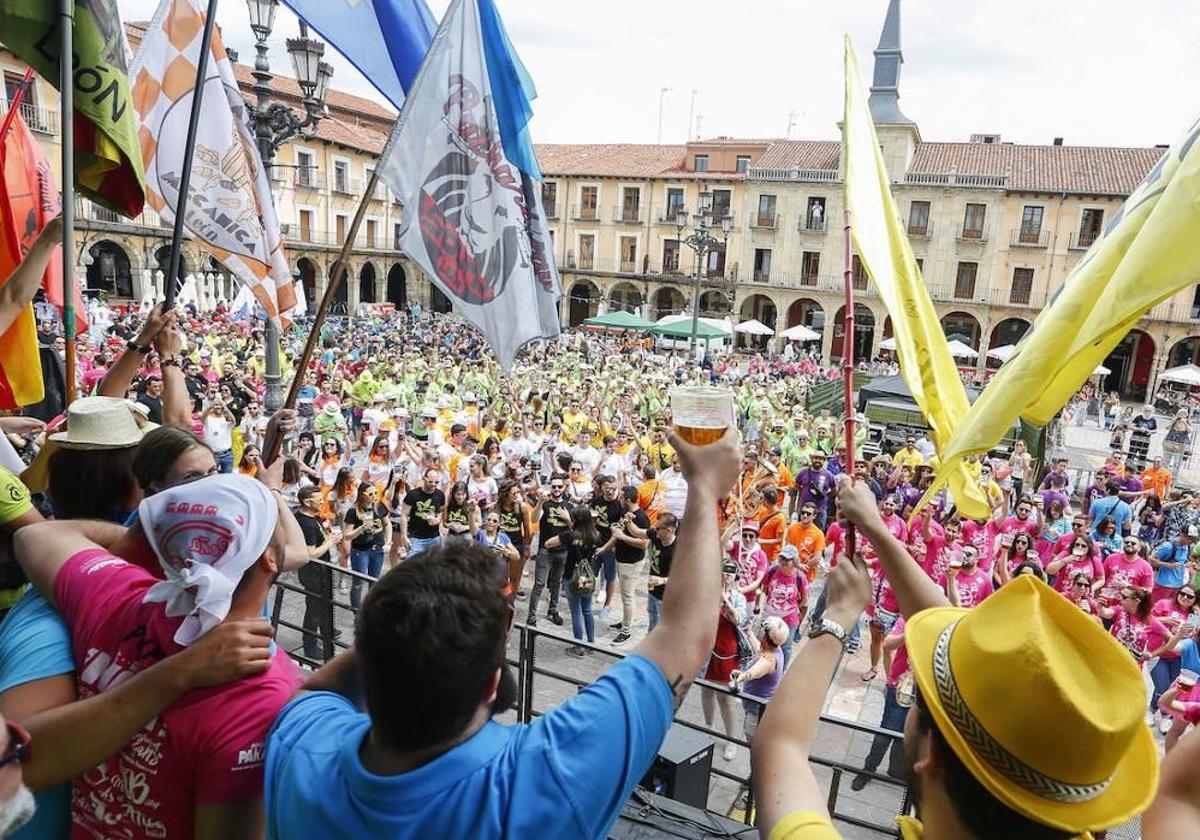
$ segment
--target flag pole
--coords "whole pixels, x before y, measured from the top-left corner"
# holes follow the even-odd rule
[[[164,311],[170,311],[174,306],[176,296],[186,209],[188,201],[197,127],[201,110],[218,0],[208,0],[200,51],[197,61],[196,82],[194,87],[188,127],[185,142],[185,150],[176,203],[167,276],[164,281]]]
[[[65,379],[66,401],[69,405],[76,398],[76,354],[75,274],[73,264],[75,215],[74,188],[73,51],[74,0],[60,0],[60,131],[62,166],[62,247],[63,316],[65,347]]]
[[[9,131],[27,91],[35,75],[33,68],[28,67],[20,83],[17,87],[9,104],[9,109],[0,125],[0,144],[6,141]]]
[[[322,328],[341,284],[347,278],[349,257],[359,229],[366,214],[368,203],[379,181],[379,166],[375,167],[369,179],[324,291],[301,355],[293,368],[293,377],[282,408],[291,409],[295,406],[299,390],[302,386]],[[278,456],[283,437],[278,435],[273,439],[264,441],[263,462],[269,466]]]
[[[843,245],[844,267],[843,273],[845,302],[843,353],[844,405],[846,457],[844,467],[852,482],[854,478],[855,460],[855,420],[853,394],[854,350],[854,303],[851,226],[851,215],[848,206],[844,211],[844,238]],[[847,547],[852,554],[854,547],[854,527],[850,526],[847,532]]]

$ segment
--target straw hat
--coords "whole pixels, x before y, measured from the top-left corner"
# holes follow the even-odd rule
[[[96,450],[125,449],[135,446],[141,441],[144,431],[157,426],[146,421],[146,428],[140,427],[132,403],[122,398],[95,396],[78,399],[69,406],[66,414],[67,430],[50,435],[36,457],[21,474],[21,479],[32,493],[44,492],[48,485],[48,467],[50,458],[57,449]]]
[[[1140,670],[1128,652],[1097,623],[1056,592],[1031,576],[1020,576],[972,610],[944,607],[926,609],[907,621],[905,637],[915,681],[939,731],[974,777],[997,799],[1036,822],[1074,833],[1101,830],[1124,822],[1147,807],[1156,790],[1159,768],[1157,749],[1151,730],[1144,724],[1145,692]]]

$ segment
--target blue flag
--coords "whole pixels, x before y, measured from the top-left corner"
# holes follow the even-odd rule
[[[283,0],[294,12],[341,54],[398,109],[402,107],[406,93],[414,80],[431,42],[437,24],[424,0]]]

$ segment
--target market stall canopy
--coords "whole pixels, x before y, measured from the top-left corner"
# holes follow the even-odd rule
[[[822,335],[802,324],[798,324],[782,332],[781,335],[784,339],[803,342],[819,340]]]
[[[880,343],[879,348],[880,350],[895,351],[897,346],[894,338],[885,338]]]
[[[738,324],[734,328],[735,332],[758,336],[767,336],[774,335],[774,330],[756,319],[751,319]]]
[[[1193,364],[1187,364],[1165,370],[1158,376],[1158,382],[1174,382],[1191,386],[1200,386],[1200,366]]]
[[[978,356],[978,351],[961,341],[956,339],[948,342],[948,346],[952,356],[955,358],[974,358]]]
[[[654,326],[653,322],[647,320],[635,314],[620,310],[586,319],[583,323],[588,326],[607,329],[645,331]]]
[[[1093,375],[1109,375],[1112,371],[1108,368],[1102,365],[1098,365],[1093,371]]]
[[[663,337],[688,339],[691,335],[693,322],[690,317],[685,319],[666,324],[660,323],[656,324],[649,329],[650,333]],[[726,338],[730,336],[730,332],[726,329],[711,324],[702,319],[696,323],[696,334],[698,339],[703,340],[718,338]]]
[[[1016,345],[1003,345],[990,349],[987,353],[988,358],[995,359],[1002,362],[1006,362],[1014,356],[1017,350]]]

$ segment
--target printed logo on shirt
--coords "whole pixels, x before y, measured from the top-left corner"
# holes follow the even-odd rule
[[[235,770],[248,769],[262,764],[264,758],[265,748],[265,743],[262,741],[253,741],[249,748],[239,751]]]

